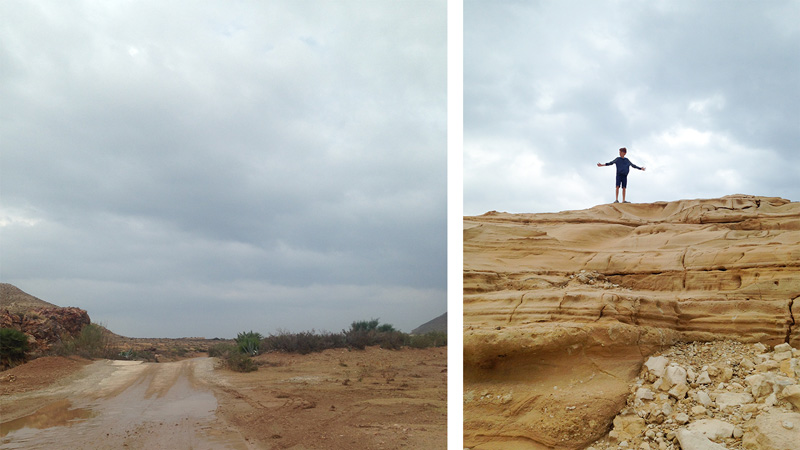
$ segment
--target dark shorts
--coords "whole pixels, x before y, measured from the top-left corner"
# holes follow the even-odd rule
[[[620,187],[620,186],[625,189],[627,188],[627,178],[628,174],[624,174],[618,173],[616,175],[616,187]]]

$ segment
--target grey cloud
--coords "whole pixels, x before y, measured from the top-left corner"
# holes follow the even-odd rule
[[[81,3],[5,3],[0,9],[4,21],[0,98],[13,114],[4,113],[0,125],[4,137],[1,223],[5,227],[3,277],[36,295],[58,285],[85,289],[86,302],[102,305],[93,314],[111,313],[111,304],[96,300],[106,294],[116,297],[114,309],[136,297],[134,291],[152,283],[154,298],[168,295],[165,286],[171,279],[210,284],[212,292],[226,292],[225,286],[246,281],[293,287],[351,285],[439,292],[438,309],[445,309],[446,108],[445,2],[300,2],[209,4],[142,2],[137,5]],[[170,301],[179,302],[187,296],[175,293]],[[416,311],[413,321],[429,320]]]

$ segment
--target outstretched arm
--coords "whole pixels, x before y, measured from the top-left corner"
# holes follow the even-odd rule
[[[631,163],[631,166],[635,168],[643,171],[647,169],[645,167],[641,167],[634,165],[636,164]]]
[[[597,166],[600,167],[613,165],[618,160],[616,159],[612,161],[604,164],[601,163],[597,163]]]

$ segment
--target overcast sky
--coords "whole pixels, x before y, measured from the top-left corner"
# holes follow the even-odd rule
[[[115,332],[132,337],[232,337],[241,331],[316,330],[340,331],[356,320],[377,318],[407,332],[446,311],[446,1],[173,1],[108,2],[16,1],[0,1],[0,187],[1,279],[58,306],[78,306]]]
[[[657,1],[484,1],[464,0],[464,214],[474,215],[493,210],[513,212],[552,212],[589,207],[614,201],[615,167],[595,167],[617,157],[619,147],[627,147],[629,159],[647,171],[632,170],[628,180],[628,201],[645,202],[717,197],[736,193],[780,197],[800,202],[800,4],[797,0],[709,1],[681,0]]]

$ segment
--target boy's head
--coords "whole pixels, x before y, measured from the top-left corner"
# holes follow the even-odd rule
[[[624,157],[626,155],[627,151],[628,150],[624,147],[623,147],[619,149],[619,153],[621,157]]]

